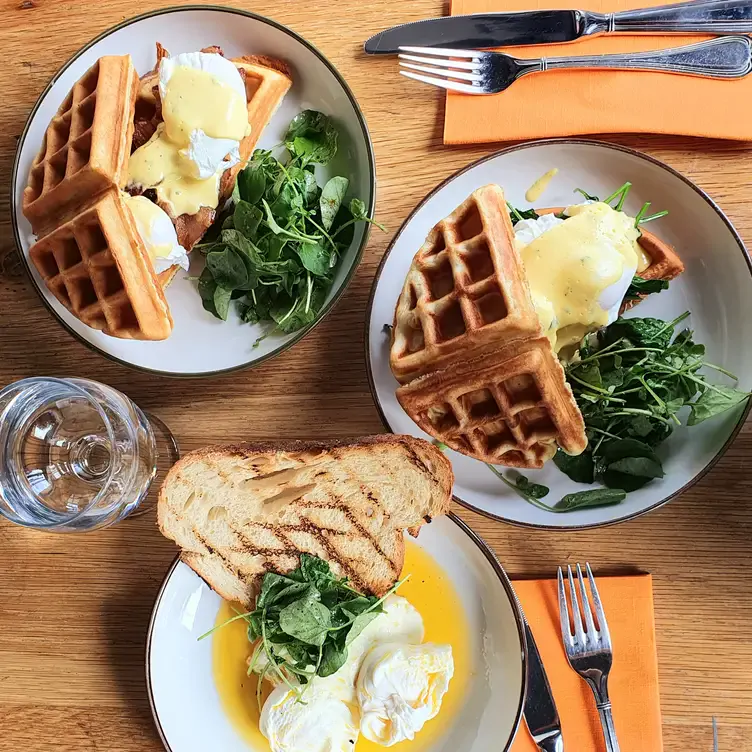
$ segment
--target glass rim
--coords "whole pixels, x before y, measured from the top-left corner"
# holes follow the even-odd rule
[[[7,385],[0,390],[0,400],[10,393],[16,392],[20,393],[25,387],[35,384],[50,382],[64,385],[86,399],[88,403],[94,407],[102,420],[107,432],[107,437],[111,447],[115,444],[114,431],[111,422],[97,400],[76,382],[86,382],[97,383],[89,379],[76,377],[33,376],[24,378]],[[95,505],[109,488],[112,482],[115,470],[115,463],[111,462],[102,486],[91,500],[85,506],[74,513],[56,522],[30,523],[9,514],[3,505],[0,505],[0,514],[13,523],[32,529],[52,529],[69,525],[79,519]],[[0,420],[5,415],[13,400],[0,412]],[[35,497],[39,499],[39,495],[33,492]]]

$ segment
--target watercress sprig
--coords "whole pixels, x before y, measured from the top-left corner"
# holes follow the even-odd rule
[[[197,286],[205,309],[220,319],[227,320],[233,302],[242,321],[247,323],[270,322],[272,326],[256,345],[272,332],[290,333],[312,324],[319,315],[333,282],[335,270],[343,253],[352,241],[354,225],[364,222],[384,227],[369,217],[365,203],[356,197],[346,202],[351,182],[343,176],[334,176],[320,187],[314,173],[315,165],[328,165],[337,153],[338,131],[329,116],[307,109],[292,120],[284,138],[284,153],[279,159],[269,150],[257,149],[238,175],[231,201],[198,248],[206,257],[206,265]]]

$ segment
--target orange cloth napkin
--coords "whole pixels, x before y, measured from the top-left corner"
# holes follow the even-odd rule
[[[448,93],[443,141],[448,144],[476,143],[598,133],[667,133],[742,140],[752,139],[752,76],[730,81],[648,72],[570,71],[550,71],[523,77],[505,91],[491,97]],[[518,57],[536,57],[598,54],[658,49],[697,42],[708,37],[675,35],[656,36],[617,34],[556,45],[540,45],[512,48],[505,50]],[[600,12],[608,12],[664,4],[667,0],[452,0],[451,15],[485,12],[577,8]]]
[[[614,660],[609,679],[609,690],[620,748],[626,752],[663,752],[662,740],[651,575],[618,577],[598,577],[597,584],[606,614],[614,651]],[[551,687],[561,721],[565,749],[577,752],[603,752],[604,744],[600,723],[590,687],[569,667],[562,644],[558,610],[557,584],[554,580],[514,581],[514,586],[537,643]],[[533,752],[537,750],[523,722],[512,747],[512,752]]]

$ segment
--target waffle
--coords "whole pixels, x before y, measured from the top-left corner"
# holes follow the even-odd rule
[[[521,260],[515,247],[513,232],[503,192],[498,185],[489,185],[477,190],[450,215],[435,226],[414,258],[396,307],[390,361],[391,369],[398,381],[403,382],[500,347],[517,339],[536,337],[541,333],[538,317],[531,301]]]
[[[71,313],[88,326],[115,337],[130,339],[160,340],[168,337],[172,329],[172,321],[162,288],[158,282],[146,249],[138,233],[132,215],[123,203],[117,190],[113,188],[100,195],[90,206],[52,231],[31,247],[30,257],[50,291]]]
[[[672,246],[663,241],[652,233],[641,228],[641,236],[638,241],[643,251],[650,261],[649,267],[639,272],[640,277],[647,280],[659,279],[670,281],[682,273],[686,267]],[[647,296],[642,296],[638,299],[624,301],[621,312],[634,306]],[[563,211],[564,207],[537,210],[538,214],[559,213]]]
[[[556,452],[557,444],[574,455],[583,451],[587,444],[583,420],[549,340],[543,337],[516,245],[503,190],[494,184],[475,191],[455,212],[434,227],[412,263],[396,309],[390,363],[396,378],[404,384],[396,391],[399,403],[423,430],[463,454],[488,462],[528,468],[538,468]]]
[[[248,106],[248,120],[251,127],[250,134],[240,141],[241,162],[224,172],[220,181],[218,207],[222,206],[231,196],[236,180],[237,174],[248,161],[263,131],[292,84],[289,70],[284,62],[263,56],[247,56],[231,59],[240,70],[245,83]],[[160,60],[168,54],[164,47],[157,44],[157,67],[141,79],[136,105],[135,130],[133,150],[140,147],[150,139],[161,120],[161,106],[158,87],[158,68]],[[201,239],[216,218],[216,210],[204,206],[194,215],[184,214],[176,217],[171,214],[168,205],[159,204],[173,219],[180,244],[188,251]],[[202,52],[222,54],[220,47],[207,47]]]
[[[134,107],[138,78],[129,55],[102,57],[77,81],[48,126],[42,146],[32,165],[22,201],[22,210],[37,236],[43,235],[82,208],[104,190],[125,185],[133,125]]]
[[[496,352],[487,354],[459,368],[451,368],[424,376],[398,388],[397,399],[422,430],[460,452],[489,463],[525,468],[539,468],[555,454],[557,445],[570,454],[580,454],[587,445],[582,416],[566,383],[563,369],[546,338],[540,337],[523,341],[519,340]]]

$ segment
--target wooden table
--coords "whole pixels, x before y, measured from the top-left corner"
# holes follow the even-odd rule
[[[92,36],[134,14],[167,4],[148,0],[137,5],[123,0],[4,0],[2,19],[4,66],[0,71],[0,168],[3,174],[0,240],[0,385],[31,375],[91,376],[126,392],[141,406],[157,413],[172,427],[184,449],[240,439],[341,437],[380,432],[382,427],[369,392],[363,356],[364,312],[374,272],[392,234],[374,233],[354,282],[334,312],[306,339],[262,368],[209,381],[173,381],[136,373],[105,360],[70,337],[49,315],[17,264],[7,208],[11,166],[18,137],[34,101],[58,67]],[[152,602],[176,549],[156,532],[153,516],[145,515],[102,532],[75,537],[33,533],[0,521],[0,752],[161,750],[147,701],[144,676],[144,643]],[[717,719],[719,750],[752,750],[752,506],[748,502],[752,472],[743,469],[752,448],[752,431],[747,427],[714,470],[694,488],[664,508],[632,522],[592,532],[555,533],[526,530],[493,522],[459,508],[458,513],[490,542],[511,575],[551,575],[558,564],[587,559],[601,572],[650,571],[654,577],[664,735],[666,752],[710,752],[713,748],[712,718]],[[304,3],[299,0],[235,0],[233,4],[270,16],[294,29],[320,48],[347,78],[365,112],[374,141],[378,170],[378,219],[394,231],[424,194],[458,168],[492,151],[495,147],[447,148],[441,142],[443,103],[440,92],[400,81],[392,60],[365,59],[361,43],[380,28],[447,12],[439,0]],[[643,150],[686,174],[719,201],[747,242],[752,242],[752,215],[748,179],[752,156],[747,145],[684,138],[617,136],[610,140]]]

